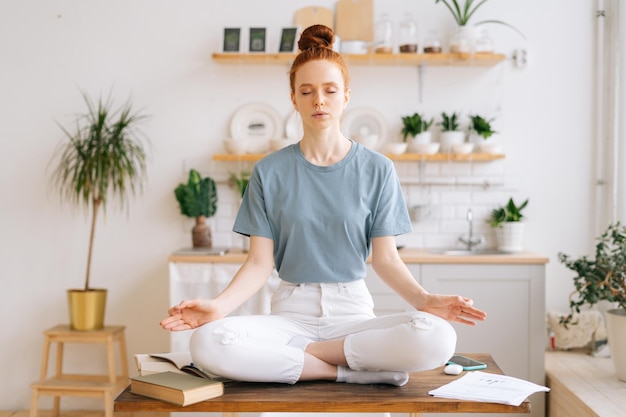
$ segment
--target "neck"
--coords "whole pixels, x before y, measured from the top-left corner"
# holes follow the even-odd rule
[[[342,160],[350,151],[352,144],[353,143],[340,133],[332,135],[321,135],[315,136],[305,135],[300,142],[300,149],[305,158],[314,165],[323,166],[330,166]]]

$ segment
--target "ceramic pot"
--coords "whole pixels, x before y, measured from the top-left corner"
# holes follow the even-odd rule
[[[463,26],[458,26],[454,32],[450,40],[450,53],[467,54],[473,54],[475,50],[475,32],[473,27]]]
[[[622,381],[626,381],[626,310],[622,309],[612,309],[605,312],[607,335],[612,360],[616,371],[617,378]]]
[[[452,153],[452,145],[457,144],[463,143],[465,139],[465,133],[461,131],[445,131],[441,132],[440,139],[440,145],[441,143],[440,151],[443,153]]]
[[[88,290],[80,289],[71,289],[67,291],[67,295],[71,329],[82,331],[99,330],[104,327],[104,321],[107,293],[107,289],[92,289]]]
[[[431,143],[432,141],[432,134],[429,130],[418,134],[407,140],[408,146],[408,150],[411,152],[418,152],[418,146],[416,145]]]
[[[194,248],[200,247],[211,248],[212,246],[212,238],[210,226],[206,222],[206,217],[202,215],[196,218],[196,223],[192,230],[192,242]]]
[[[522,242],[524,225],[523,222],[504,222],[502,225],[496,228],[496,236],[497,246],[500,251],[512,253],[519,252],[523,250]]]

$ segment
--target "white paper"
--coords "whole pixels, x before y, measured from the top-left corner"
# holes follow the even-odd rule
[[[479,371],[473,371],[467,373],[462,377],[434,390],[430,390],[429,394],[436,397],[498,403],[503,404],[518,406],[530,395],[537,392],[547,392],[551,389],[524,380],[508,376],[488,373]]]

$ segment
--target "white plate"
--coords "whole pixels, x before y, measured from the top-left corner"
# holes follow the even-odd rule
[[[290,114],[285,123],[285,133],[287,138],[293,141],[298,141],[302,138],[303,134],[302,120],[301,119],[298,112],[294,110]]]
[[[358,108],[347,112],[342,123],[342,131],[347,137],[372,149],[377,149],[387,138],[387,126],[382,115],[375,110],[370,108]]]
[[[274,138],[278,138],[282,137],[282,121],[280,116],[277,111],[267,104],[259,103],[252,103],[243,106],[236,111],[231,120],[230,129],[231,137],[236,140],[243,139],[248,139],[265,141]]]

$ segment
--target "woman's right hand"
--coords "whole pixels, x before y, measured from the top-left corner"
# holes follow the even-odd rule
[[[169,316],[162,320],[160,324],[163,329],[171,331],[181,331],[194,329],[204,324],[224,317],[215,301],[211,299],[195,299],[191,300],[184,300],[180,303],[170,308],[168,311]]]

